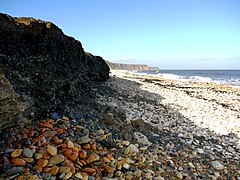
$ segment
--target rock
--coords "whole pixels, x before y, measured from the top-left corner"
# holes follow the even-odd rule
[[[11,154],[11,157],[17,157],[21,155],[23,150],[21,149],[14,149]]]
[[[71,149],[75,146],[74,145],[72,141],[68,141],[67,143],[67,147]]]
[[[224,168],[224,166],[218,161],[212,161],[212,165],[214,169],[215,168],[217,170],[223,170]]]
[[[56,155],[55,155],[49,159],[49,165],[55,165],[60,163],[64,161],[64,156],[59,154],[58,154]]]
[[[23,167],[13,167],[9,169],[5,172],[10,176],[12,176],[20,173],[23,172],[24,168],[23,170]]]
[[[54,176],[58,173],[59,169],[59,167],[55,165],[54,165],[51,170],[51,174]]]
[[[90,142],[91,140],[88,135],[84,136],[83,135],[80,139],[79,137],[79,143],[81,144],[85,144]]]
[[[153,144],[148,140],[147,136],[146,136],[143,134],[139,132],[135,132],[134,135],[135,140],[136,138],[137,143],[150,146],[151,145]]]
[[[89,154],[88,157],[89,162],[92,162],[97,161],[101,158],[96,154]]]
[[[91,174],[96,172],[96,170],[92,168],[86,167],[85,166],[84,171]]]
[[[0,54],[2,54],[0,58],[0,109],[1,115],[0,128],[7,127],[22,123],[17,120],[24,116],[35,117],[45,115],[50,111],[55,112],[56,108],[61,113],[73,115],[73,106],[75,114],[82,114],[80,104],[84,102],[89,96],[90,88],[93,83],[106,81],[109,77],[109,67],[100,56],[95,56],[89,53],[85,53],[80,42],[71,37],[65,35],[62,30],[52,23],[32,18],[17,18],[4,14],[0,13]]]
[[[47,146],[47,152],[53,156],[57,154],[57,148],[53,146]]]
[[[66,173],[70,172],[70,167],[66,166],[62,166],[60,167],[59,168],[59,173]]]
[[[64,180],[66,180],[70,178],[71,178],[72,174],[73,173],[69,172],[64,176]]]
[[[141,129],[139,130],[144,129],[145,123],[142,119],[135,119],[137,120],[132,120],[131,122],[133,127],[137,129]]]
[[[24,159],[27,163],[31,163],[35,160],[32,158],[23,158],[23,161]]]
[[[48,160],[46,159],[40,159],[37,161],[37,165],[41,167],[45,167],[48,163]]]
[[[104,120],[105,124],[110,125],[114,125],[119,124],[114,118],[114,117],[113,113],[110,113],[110,112],[106,114],[103,120]]]
[[[83,177],[81,173],[76,173],[74,176],[79,179],[82,179]]]
[[[13,158],[12,161],[12,163],[18,166],[25,166],[26,165],[26,161],[20,158]]]
[[[179,179],[183,179],[183,175],[179,172],[176,172],[176,174]]]
[[[125,154],[134,153],[139,153],[139,150],[135,145],[131,144],[125,149]]]
[[[33,151],[32,150],[28,148],[24,148],[23,150],[23,154],[26,158],[27,157],[31,158],[33,155]]]
[[[43,156],[43,154],[39,153],[35,153],[34,156],[36,160],[37,158],[37,160],[42,158]]]

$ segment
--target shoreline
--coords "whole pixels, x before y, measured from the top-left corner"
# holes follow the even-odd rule
[[[136,82],[141,84],[141,90],[142,90],[160,95],[164,99],[159,103],[169,106],[175,110],[179,112],[190,119],[198,125],[204,128],[210,128],[210,130],[214,131],[223,135],[230,133],[235,133],[239,139],[240,137],[240,97],[240,89],[224,84],[220,84],[205,82],[201,82],[181,81],[170,79],[166,79],[162,77],[151,75],[144,75],[132,73],[133,72],[111,70],[112,75],[117,77],[122,78]],[[207,118],[216,120],[219,126],[217,128],[210,124]],[[204,112],[205,116],[205,121],[203,121],[203,115],[198,115]],[[180,98],[176,97],[180,95]],[[203,112],[199,112],[202,110]]]
[[[236,84],[224,83],[220,81],[213,80],[207,81],[193,80],[195,79],[179,78],[167,77],[163,75],[160,72],[160,76],[159,74],[150,74],[142,72],[135,71],[121,70],[115,70],[111,69],[111,73],[117,73],[116,74],[121,76],[121,74],[126,74],[134,76],[138,76],[140,77],[145,76],[149,78],[158,79],[174,81],[179,81],[183,83],[185,82],[188,83],[199,83],[204,85],[208,85],[208,84],[212,85],[221,86],[225,86],[234,88],[238,89],[240,88],[240,84]],[[169,74],[172,75],[176,76],[175,75],[176,74]],[[180,75],[176,75],[177,76],[179,76]]]

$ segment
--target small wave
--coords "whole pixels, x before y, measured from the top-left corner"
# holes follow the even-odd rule
[[[209,77],[195,76],[190,76],[186,79],[188,79],[199,82],[216,82],[216,81]]]
[[[167,79],[179,80],[180,79],[185,79],[184,76],[177,75],[175,74],[161,73],[159,74],[157,74],[157,75]]]

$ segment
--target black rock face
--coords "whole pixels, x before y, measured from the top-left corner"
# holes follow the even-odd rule
[[[68,106],[75,106],[73,105],[82,102],[90,90],[91,85],[107,80],[109,77],[109,67],[101,57],[85,53],[80,42],[71,37],[67,36],[55,25],[51,23],[32,18],[14,18],[8,15],[0,13],[0,63],[1,67],[0,75],[1,79],[0,84],[0,100],[2,99],[0,105],[0,109],[4,109],[4,112],[0,112],[0,121],[9,121],[7,114],[11,114],[11,112],[7,112],[7,103],[11,97],[11,102],[15,102],[14,97],[19,102],[27,104],[24,108],[19,107],[22,111],[13,112],[17,118],[22,117],[22,114],[32,113],[33,114],[42,114],[57,109],[68,109]],[[6,88],[3,87],[3,83],[6,87],[6,80],[8,81],[7,84],[14,96],[6,95]],[[6,123],[0,123],[1,126]],[[14,105],[18,107],[18,103]],[[12,117],[10,121],[14,121]]]

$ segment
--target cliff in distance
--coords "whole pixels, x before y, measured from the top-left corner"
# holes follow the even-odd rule
[[[110,69],[121,70],[126,70],[133,71],[131,70],[144,71],[154,71],[161,70],[157,67],[149,67],[148,65],[142,64],[128,64],[118,63],[114,63],[107,61],[106,62],[108,65]]]
[[[23,117],[35,117],[58,110],[68,115],[72,107],[76,107],[88,98],[85,97],[91,93],[91,85],[106,81],[109,77],[109,67],[101,57],[92,55],[89,53],[85,53],[80,42],[72,37],[66,36],[61,29],[52,23],[33,18],[20,18],[12,17],[8,15],[0,13],[0,130],[5,127],[16,125],[22,121]]]

